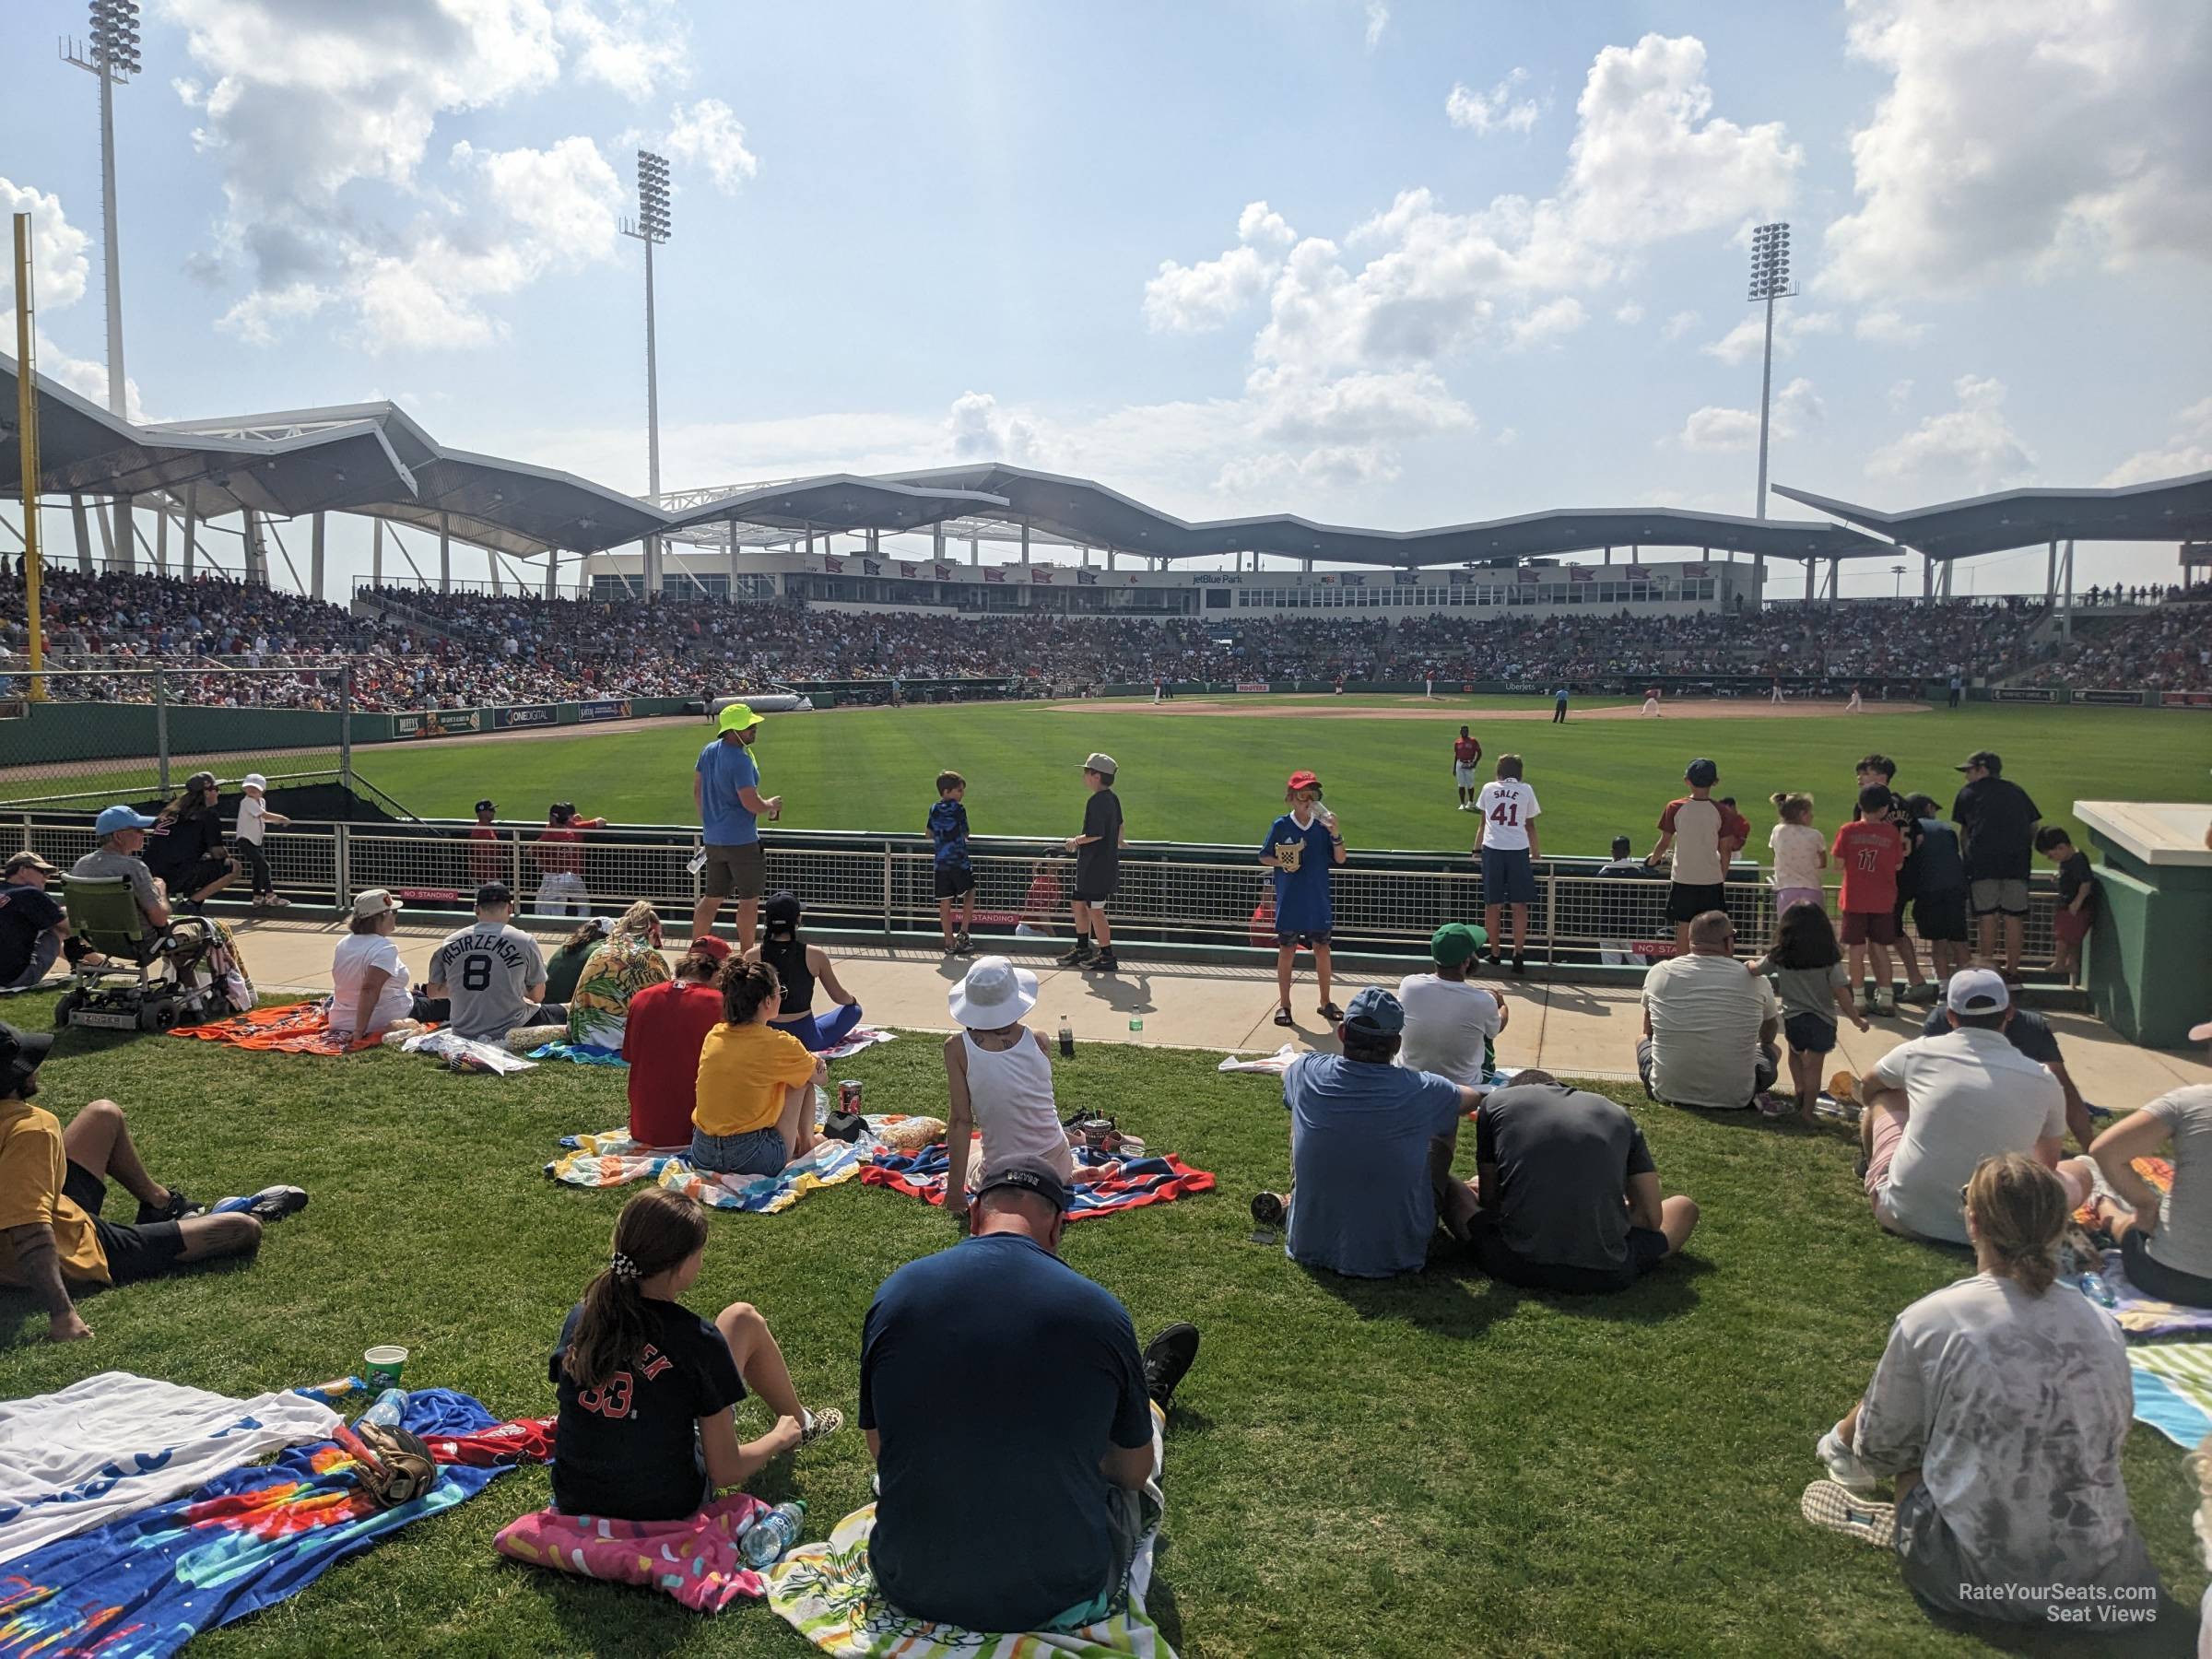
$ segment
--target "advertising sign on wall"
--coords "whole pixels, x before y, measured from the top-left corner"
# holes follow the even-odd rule
[[[550,726],[558,724],[558,708],[553,705],[508,706],[495,711],[497,724],[500,728]]]
[[[628,699],[584,701],[578,704],[579,719],[582,722],[594,722],[630,718],[633,707]]]
[[[2074,691],[2073,701],[2091,704],[2141,706],[2145,700],[2145,693],[2140,689],[2134,690],[2116,688],[2092,688]]]
[[[1991,688],[1989,695],[1992,701],[2031,702],[2057,702],[2059,694],[2055,688],[2040,688],[1999,687]]]
[[[433,711],[396,713],[393,716],[394,735],[401,738],[433,737],[460,734],[479,732],[484,729],[483,711],[472,709]]]

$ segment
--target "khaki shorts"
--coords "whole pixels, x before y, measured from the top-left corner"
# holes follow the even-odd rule
[[[759,841],[740,845],[706,845],[703,888],[704,896],[719,899],[758,900],[764,892],[764,848]]]

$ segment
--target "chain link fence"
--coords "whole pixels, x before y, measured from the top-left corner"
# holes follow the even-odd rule
[[[228,793],[249,771],[265,774],[270,790],[353,783],[351,672],[343,661],[234,663],[221,659],[151,664],[136,659],[66,659],[70,666],[43,668],[35,688],[26,658],[0,656],[0,805],[34,806],[126,801],[146,804],[174,797],[185,778],[201,769],[215,771]]]

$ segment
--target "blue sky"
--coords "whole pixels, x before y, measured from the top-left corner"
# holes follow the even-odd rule
[[[677,233],[659,257],[665,486],[995,458],[1083,474],[1193,517],[1278,510],[1398,527],[1570,505],[1666,502],[1749,512],[1759,360],[1744,289],[1747,226],[1788,218],[1805,293],[1783,305],[1773,478],[1892,506],[2027,483],[2095,485],[2212,468],[2212,11],[2192,0],[1871,0],[1836,6],[1417,5],[1405,0],[1248,0],[1242,4],[741,6],[617,0],[148,0],[142,77],[117,95],[127,362],[140,406],[156,419],[394,396],[446,441],[565,466],[628,489],[645,484],[640,246],[617,235],[641,141],[672,155]],[[82,6],[26,0],[0,9],[0,52],[19,67],[0,116],[0,195],[38,217],[47,369],[102,388],[95,84],[53,55]],[[2084,575],[2169,576],[2165,547],[2103,550]],[[1974,567],[1982,589],[2041,583],[2040,551]]]

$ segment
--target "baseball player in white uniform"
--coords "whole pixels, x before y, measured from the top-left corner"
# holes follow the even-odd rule
[[[1640,711],[1640,717],[1660,717],[1659,698],[1660,694],[1657,687],[1647,688],[1644,700]]]

